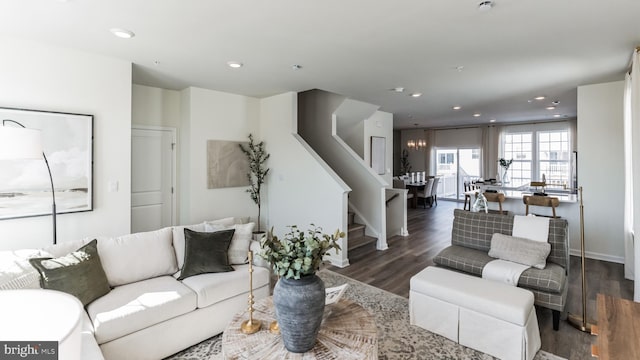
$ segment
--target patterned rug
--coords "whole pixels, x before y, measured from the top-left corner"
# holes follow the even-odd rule
[[[378,327],[379,339],[379,360],[407,360],[414,359],[418,360],[441,359],[488,360],[495,358],[488,355],[460,345],[446,338],[429,332],[421,328],[409,324],[408,299],[343,276],[328,270],[322,270],[317,274],[324,280],[326,288],[346,283],[350,284],[343,296],[358,303],[374,316]],[[217,335],[166,359],[173,360],[219,360],[223,359],[221,352],[221,335]],[[533,360],[562,360],[563,358],[540,350]]]

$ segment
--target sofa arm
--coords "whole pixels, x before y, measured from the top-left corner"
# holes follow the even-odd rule
[[[252,251],[254,256],[253,257],[253,265],[270,269],[269,263],[263,258],[258,254],[262,254],[262,249],[260,243],[257,241],[252,240],[250,244],[250,251]]]

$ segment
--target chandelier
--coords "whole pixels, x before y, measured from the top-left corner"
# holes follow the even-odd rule
[[[411,139],[407,141],[407,147],[412,150],[422,150],[426,149],[427,145],[426,140],[422,139],[417,139],[415,140]]]

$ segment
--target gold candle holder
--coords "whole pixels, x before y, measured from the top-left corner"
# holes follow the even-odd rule
[[[253,315],[254,309],[253,310],[254,301],[252,281],[253,268],[252,264],[253,260],[253,254],[250,250],[248,253],[249,265],[250,283],[250,290],[248,300],[249,307],[248,308],[249,315],[249,319],[244,321],[241,325],[241,329],[242,333],[248,334],[252,334],[258,332],[261,327],[261,321],[253,319]]]
[[[269,327],[269,331],[274,334],[279,334],[280,332],[279,325],[277,321],[278,320],[273,320],[275,321],[272,321]]]

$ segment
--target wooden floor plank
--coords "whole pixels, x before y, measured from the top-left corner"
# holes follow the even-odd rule
[[[463,203],[439,200],[438,205],[424,209],[420,207],[408,210],[408,237],[395,236],[388,239],[389,249],[382,251],[376,250],[375,244],[366,245],[349,252],[350,266],[343,268],[330,267],[328,268],[346,276],[405,297],[409,295],[409,279],[427,266],[433,265],[433,259],[439,251],[450,245],[454,208],[462,209]],[[559,331],[553,331],[551,310],[539,308],[537,312],[542,342],[542,349],[569,359],[591,359],[591,345],[596,341],[592,335],[578,331],[566,322],[561,322]],[[596,294],[601,293],[625,299],[633,299],[633,282],[624,278],[624,269],[622,264],[586,259],[587,295],[587,316],[590,322],[596,318]],[[581,282],[580,274],[581,270],[580,258],[571,256],[569,297],[567,309],[570,313],[582,315]],[[590,234],[584,234],[587,239]]]

